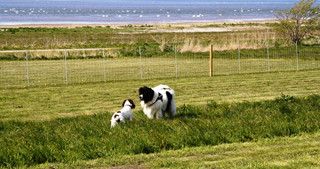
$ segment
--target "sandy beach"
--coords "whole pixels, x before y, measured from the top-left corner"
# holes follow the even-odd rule
[[[1,28],[18,28],[22,27],[24,28],[29,27],[33,28],[37,27],[46,28],[73,28],[78,27],[89,26],[93,27],[100,26],[104,27],[109,26],[113,28],[126,26],[130,25],[135,26],[152,25],[158,27],[166,27],[170,26],[177,27],[195,27],[211,25],[233,24],[244,24],[255,23],[257,24],[274,23],[278,21],[274,20],[264,20],[260,21],[252,20],[253,21],[247,20],[249,21],[223,21],[203,22],[189,22],[169,23],[151,23],[153,22],[146,24],[98,24],[31,24],[11,25],[0,25]]]
[[[153,23],[145,24],[38,24],[16,25],[0,25],[0,28],[72,28],[88,26],[93,27],[101,26],[102,27],[109,27],[113,28],[120,29],[127,26],[137,27],[141,27],[143,26],[149,28],[142,31],[143,32],[148,32],[152,33],[163,32],[178,32],[176,33],[183,32],[222,32],[231,31],[250,30],[254,30],[267,29],[268,27],[262,24],[271,23],[276,23],[276,20],[265,20],[263,21],[236,21],[218,22],[220,21],[214,22],[197,22],[175,23],[157,23],[151,24]]]

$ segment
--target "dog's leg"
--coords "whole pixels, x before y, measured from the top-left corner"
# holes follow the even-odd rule
[[[154,115],[156,115],[156,119],[162,119],[163,117],[163,113],[161,109]]]
[[[152,110],[148,109],[150,108],[144,107],[143,111],[146,116],[150,119],[154,118],[153,117]]]
[[[125,122],[125,118],[122,116],[121,115],[120,122],[126,123]]]
[[[150,112],[146,114],[149,119],[153,119],[154,118],[154,114],[151,110]]]

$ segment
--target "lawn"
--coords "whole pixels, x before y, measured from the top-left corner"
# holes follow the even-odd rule
[[[135,80],[120,80],[103,82],[78,84],[59,84],[55,86],[42,86],[15,88],[1,88],[0,93],[0,146],[1,151],[0,158],[3,167],[36,167],[40,164],[51,163],[46,166],[78,167],[75,163],[84,167],[130,166],[140,164],[147,167],[175,167],[180,168],[185,166],[224,167],[236,167],[232,164],[238,164],[245,167],[256,166],[262,167],[279,166],[300,166],[294,161],[264,163],[258,147],[258,158],[244,159],[231,152],[233,156],[225,156],[225,161],[219,157],[222,161],[218,163],[212,163],[216,158],[199,153],[195,155],[194,159],[201,158],[199,165],[194,163],[193,158],[189,159],[187,153],[185,157],[178,156],[176,160],[164,160],[151,162],[141,161],[142,157],[153,158],[139,153],[164,153],[166,157],[176,153],[171,151],[166,154],[166,150],[174,150],[183,151],[201,146],[199,152],[207,148],[209,152],[216,147],[205,147],[234,142],[236,146],[242,146],[239,142],[258,142],[267,138],[272,139],[279,136],[294,136],[305,132],[312,133],[319,131],[319,115],[320,109],[319,100],[320,69],[294,71],[276,71],[261,73],[246,73],[226,75],[187,77],[181,77],[180,73],[177,79],[174,73],[169,77]],[[177,116],[174,120],[148,120],[142,112],[138,100],[138,88],[145,85],[153,87],[159,84],[166,84],[175,90],[178,109]],[[138,107],[134,111],[134,121],[110,131],[110,119],[113,112],[120,109],[121,101],[128,98],[133,98]],[[301,146],[307,150],[287,151],[283,152],[283,156],[295,156],[304,152],[306,157],[311,155],[317,157],[317,150],[312,143]],[[311,166],[318,165],[316,161],[294,158],[305,166]],[[121,159],[134,158],[128,163],[121,163],[116,157]],[[200,65],[191,70],[189,74],[196,73]],[[273,157],[282,156],[270,150]],[[64,60],[49,60],[48,63],[59,62]],[[251,143],[251,149],[255,149],[255,143]],[[47,71],[39,71],[39,76]],[[35,60],[31,62],[48,62]],[[157,64],[150,67],[156,68]],[[143,73],[144,77],[149,74]]]
[[[48,163],[33,167],[36,168],[47,168],[51,167],[58,168],[317,168],[320,164],[319,160],[320,156],[320,133],[317,132],[313,134],[302,133],[301,135],[288,137],[278,137],[271,139],[263,139],[253,142],[224,144],[213,146],[189,147],[178,150],[172,150],[149,154],[126,155],[108,158],[101,158],[93,160],[79,161],[74,164]]]
[[[74,116],[84,115],[108,112],[113,112],[119,109],[123,100],[131,97],[138,105],[138,88],[145,85],[151,87],[160,84],[167,84],[176,91],[176,100],[178,107],[185,104],[198,105],[204,105],[213,100],[220,102],[231,102],[256,101],[272,99],[283,94],[287,94],[295,96],[304,96],[312,94],[319,94],[320,88],[320,70],[308,70],[308,71],[280,72],[253,74],[238,74],[226,76],[201,77],[181,78],[175,78],[144,80],[133,80],[103,83],[76,85],[63,85],[51,87],[37,87],[13,89],[1,89],[0,92],[0,120],[4,121],[18,119],[23,121],[28,120],[46,120],[59,117]],[[137,111],[141,107],[137,106]]]
[[[47,163],[59,163],[69,165],[85,160],[101,159],[107,161],[129,155],[154,153],[169,150],[178,150],[187,147],[212,146],[227,143],[233,143],[257,141],[268,138],[270,139],[281,136],[294,136],[303,133],[313,133],[320,130],[320,95],[311,95],[303,97],[295,97],[283,94],[275,99],[256,102],[230,103],[225,102],[221,103],[211,101],[204,105],[183,105],[178,107],[175,119],[150,120],[140,111],[134,111],[134,120],[110,129],[110,113],[103,113],[73,117],[67,117],[41,121],[37,120],[23,121],[17,120],[0,122],[0,163],[2,167],[24,167]],[[172,158],[163,162],[155,161],[156,165],[183,167],[187,164],[176,163]],[[312,155],[318,155],[316,146],[305,144],[306,149]],[[208,161],[215,161],[214,157],[206,157]],[[295,149],[290,151],[288,156],[297,152]],[[310,165],[317,165],[316,161],[312,160]],[[114,164],[119,165],[123,164],[118,161]],[[204,158],[200,163],[206,164]],[[248,149],[244,153],[251,153]],[[196,154],[196,158],[202,157]],[[230,161],[234,156],[230,155]],[[188,155],[182,158],[188,159]]]

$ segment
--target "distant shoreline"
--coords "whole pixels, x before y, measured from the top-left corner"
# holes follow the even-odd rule
[[[102,24],[92,23],[94,24],[86,23],[82,23],[76,24],[78,23],[62,24],[31,24],[11,25],[0,25],[0,28],[72,28],[89,26],[94,27],[99,26],[103,27],[107,27],[108,26],[113,28],[125,26],[129,25],[136,26],[148,25],[159,26],[173,26],[177,27],[182,26],[186,27],[201,26],[209,25],[232,24],[246,24],[253,23],[260,24],[271,23],[275,23],[278,21],[276,20],[246,20],[242,21],[238,20],[233,20],[235,21],[214,21],[194,22],[175,22],[169,23],[171,22],[165,23],[151,23],[153,22],[147,23],[125,23],[113,24],[115,23],[109,24]]]

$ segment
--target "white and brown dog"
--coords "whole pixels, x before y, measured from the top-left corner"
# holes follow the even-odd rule
[[[116,126],[121,122],[126,122],[124,121],[128,120],[132,121],[133,114],[131,110],[135,108],[135,104],[134,104],[133,100],[129,99],[126,100],[124,100],[122,104],[123,108],[121,110],[114,113],[111,120],[111,128]]]
[[[173,118],[175,115],[176,109],[176,105],[174,100],[175,94],[173,89],[166,85],[160,85],[153,88],[150,88],[145,86],[140,88],[139,91],[139,95],[140,103],[143,109],[144,114],[146,114],[149,119],[154,119],[154,118],[158,119],[163,118],[165,113],[167,113],[169,117],[169,118]]]

